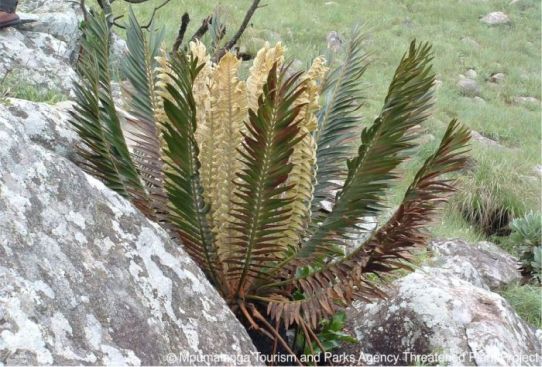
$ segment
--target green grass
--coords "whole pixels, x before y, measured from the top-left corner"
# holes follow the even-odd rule
[[[542,289],[540,286],[527,284],[528,285],[513,285],[508,287],[500,292],[503,297],[508,300],[508,301],[518,314],[521,317],[532,326],[538,329],[542,328],[542,304],[540,300],[542,296]]]
[[[60,93],[53,90],[40,88],[29,84],[25,83],[23,79],[19,77],[14,72],[0,79],[0,104],[3,99],[10,97],[13,98],[22,99],[34,102],[42,102],[50,104],[54,104],[67,99],[68,97]]]
[[[520,216],[527,211],[540,209],[540,180],[533,168],[540,163],[541,115],[540,105],[519,105],[514,103],[514,96],[531,96],[541,100],[540,0],[524,0],[512,5],[509,0],[480,1],[352,0],[268,0],[263,2],[266,6],[257,10],[243,42],[247,43],[252,37],[276,39],[277,33],[288,49],[288,56],[308,64],[313,57],[326,53],[326,34],[333,30],[346,35],[353,24],[364,24],[367,31],[366,49],[371,55],[372,64],[364,78],[367,99],[364,111],[367,123],[378,113],[394,70],[412,38],[432,42],[434,49],[434,68],[442,84],[437,93],[438,98],[434,116],[426,123],[425,130],[437,138],[423,145],[415,158],[405,164],[405,175],[410,176],[437,144],[449,120],[455,117],[482,135],[497,141],[503,148],[497,149],[473,141],[473,165],[460,177],[460,191],[432,227],[433,235],[440,237],[460,237],[475,240],[483,237],[480,226],[466,222],[461,213],[473,213],[479,210],[488,213],[494,209],[505,210],[513,216]],[[159,11],[155,19],[157,24],[165,27],[167,35],[166,44],[169,48],[177,32],[181,15],[187,10],[192,20],[187,34],[191,35],[200,24],[201,20],[219,6],[231,36],[243,17],[250,0],[201,1],[197,0],[176,0]],[[474,68],[478,74],[477,78],[485,104],[460,95],[456,86],[457,79],[469,68]],[[512,20],[512,24],[492,27],[479,22],[479,18],[491,11],[505,11]],[[152,0],[134,8],[139,19],[146,23],[154,7],[161,4],[163,0]],[[503,84],[491,84],[486,79],[494,72],[506,73]],[[401,185],[391,193],[390,204],[397,203],[405,187]],[[127,5],[118,0],[114,5],[116,16],[127,12]]]

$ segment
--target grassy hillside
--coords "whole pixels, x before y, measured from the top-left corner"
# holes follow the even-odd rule
[[[372,64],[364,79],[367,101],[363,111],[368,123],[379,109],[395,67],[412,39],[432,42],[434,49],[434,67],[441,85],[437,92],[438,100],[434,117],[425,124],[425,144],[415,159],[405,165],[407,176],[435,146],[447,123],[452,118],[457,118],[479,133],[481,138],[472,145],[472,164],[461,178],[461,188],[439,221],[432,228],[435,236],[458,236],[470,239],[484,237],[483,226],[471,224],[481,221],[490,225],[493,218],[518,216],[529,210],[540,210],[540,173],[536,173],[536,166],[541,164],[541,115],[540,105],[541,93],[540,0],[503,1],[461,0],[434,1],[398,0],[373,1],[365,0],[267,0],[264,7],[258,10],[252,21],[253,27],[246,32],[245,43],[254,37],[275,40],[279,39],[289,48],[289,57],[308,63],[313,57],[326,52],[326,34],[331,31],[336,31],[345,36],[353,24],[362,23],[367,31],[366,49],[371,55]],[[202,1],[198,0],[174,0],[156,15],[156,22],[166,28],[168,45],[173,43],[183,11],[189,11],[192,21],[187,33],[192,34],[199,25],[201,20],[219,6],[231,32],[238,26],[251,0]],[[475,70],[481,91],[478,98],[462,97],[456,83],[469,68]],[[488,26],[478,19],[492,11],[504,11],[510,18],[512,23],[506,25]],[[146,22],[155,6],[163,0],[152,0],[134,8],[142,21]],[[488,80],[491,74],[504,73],[504,81],[494,84]],[[128,8],[118,0],[115,5],[116,15],[124,13]],[[391,204],[396,201],[403,188],[399,187],[391,196]],[[517,97],[533,97],[535,102],[520,102]],[[464,218],[471,218],[470,224]]]

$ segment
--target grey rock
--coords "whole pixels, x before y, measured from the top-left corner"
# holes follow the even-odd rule
[[[220,356],[221,360],[212,360],[209,364],[253,364],[258,362],[246,356],[256,351],[246,332],[198,268],[159,226],[149,221],[125,200],[60,156],[32,142],[21,124],[14,124],[0,114],[0,251],[0,305],[3,320],[0,324],[0,352],[3,364],[34,365],[128,365],[203,364],[195,360],[180,360],[181,355],[195,357]]]
[[[386,355],[397,356],[398,362],[380,363],[386,365],[478,365],[504,366],[517,365],[540,365],[542,359],[540,342],[533,329],[520,318],[506,300],[497,294],[473,285],[452,275],[442,273],[441,269],[424,268],[396,281],[388,292],[389,298],[372,304],[362,303],[356,304],[347,311],[348,327],[355,335],[359,341],[357,345],[341,347],[338,353],[368,356],[379,356]],[[415,355],[420,355],[433,360],[415,361]],[[358,364],[376,364],[367,358]]]
[[[469,263],[480,275],[482,279],[489,289],[496,289],[521,280],[520,265],[517,259],[494,244],[484,241],[479,242],[475,244],[470,244],[462,240],[455,239],[451,240],[437,240],[430,243],[429,248],[435,255],[437,261],[449,262],[450,260],[456,264],[464,264]],[[466,278],[461,275],[461,269],[455,274],[464,279]]]
[[[22,32],[14,28],[7,28],[0,31],[0,76],[10,71],[19,82],[36,87],[68,94],[71,89],[72,83],[76,76],[69,63],[70,53],[67,43],[45,33],[35,32]]]
[[[10,124],[19,125],[32,142],[40,145],[60,155],[69,159],[74,159],[79,138],[72,127],[69,124],[67,110],[72,106],[71,102],[63,102],[54,106],[43,103],[37,103],[19,99],[9,98],[5,104],[0,104],[0,115],[4,116]]]
[[[332,32],[329,32],[326,38],[327,42],[327,48],[331,50],[333,52],[337,52],[341,49],[342,45],[342,40],[339,34],[335,31],[330,31]]]
[[[112,33],[111,42],[111,55],[110,62],[113,69],[117,69],[120,67],[121,63],[125,58],[128,52],[128,49],[126,41],[118,36],[116,33]]]
[[[465,73],[465,77],[469,79],[476,79],[478,74],[477,73],[474,69],[470,68],[472,69],[468,69]]]
[[[491,25],[497,25],[508,24],[510,23],[510,19],[508,15],[501,11],[494,11],[496,12],[491,12],[486,15],[480,19],[480,21],[486,24]]]
[[[474,39],[466,36],[461,38],[461,41],[465,44],[473,48],[477,48],[476,49],[480,48],[480,44]]]
[[[504,73],[498,72],[496,73],[491,74],[488,80],[490,81],[488,82],[499,84],[503,82],[504,82],[505,78],[506,77]]]
[[[486,137],[482,135],[478,132],[474,130],[471,130],[471,139],[485,145],[490,146],[497,148],[504,148],[503,146],[496,141],[492,139]]]
[[[79,49],[79,42],[82,34],[80,30],[80,24],[83,19],[83,15],[79,4],[72,1],[67,1],[61,0],[52,2],[27,1],[21,4],[19,11],[19,15],[24,19],[33,19],[37,21],[20,27],[20,29],[49,34],[62,41],[66,42],[69,61],[74,62]],[[30,11],[26,14],[24,11]]]
[[[516,104],[529,105],[536,106],[540,106],[540,100],[537,99],[537,98],[530,96],[517,96],[519,97],[514,97],[513,100]]]
[[[481,91],[480,87],[476,81],[471,79],[465,78],[461,78],[456,84],[459,89],[460,93],[461,94],[465,96],[470,97],[479,96],[481,92]]]

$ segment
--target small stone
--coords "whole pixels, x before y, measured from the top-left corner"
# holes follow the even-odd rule
[[[489,25],[495,25],[508,24],[510,23],[510,19],[506,13],[499,11],[495,11],[497,12],[492,12],[488,14],[481,18],[481,22],[485,23]]]
[[[443,81],[441,80],[436,79],[433,83],[433,86],[435,90],[441,89],[439,88],[443,85]]]
[[[486,104],[486,101],[482,98],[478,96],[476,96],[472,99],[476,102],[482,104]]]
[[[470,68],[472,69],[468,69],[465,73],[465,77],[469,79],[476,79],[477,77],[477,73],[474,69]]]
[[[502,148],[502,146],[496,141],[492,139],[486,137],[482,135],[478,132],[474,130],[471,130],[471,139],[475,141],[477,141],[483,144],[500,148]]]
[[[459,89],[461,94],[465,96],[470,97],[479,96],[481,92],[481,91],[480,87],[476,81],[468,78],[462,78],[456,84]]]
[[[338,5],[338,3],[334,1],[327,1],[329,2],[325,2],[326,7],[327,6]]]
[[[330,32],[329,32],[326,38],[327,40],[327,48],[334,52],[338,52],[342,46],[342,41],[337,31],[332,31]]]
[[[492,83],[500,84],[500,83],[504,82],[505,78],[505,74],[500,72],[498,72],[490,75],[489,80]]]
[[[480,48],[480,44],[477,41],[470,37],[462,37],[461,40],[463,43],[469,46],[477,49]]]
[[[519,104],[530,105],[528,104],[535,105],[539,105],[541,101],[536,98],[531,96],[518,96],[513,99],[515,103]]]

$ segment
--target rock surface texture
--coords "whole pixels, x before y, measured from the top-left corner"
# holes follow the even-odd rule
[[[62,102],[54,106],[44,103],[37,103],[19,99],[10,98],[0,103],[0,116],[3,116],[13,123],[20,127],[32,142],[40,145],[62,156],[73,160],[76,155],[76,146],[79,141],[78,135],[69,124],[68,119],[69,117],[67,112],[71,105],[71,102]]]
[[[348,314],[349,328],[359,340],[359,344],[342,348],[340,352],[362,357],[355,363],[362,364],[406,365],[474,365],[483,366],[539,365],[542,361],[540,341],[533,330],[519,317],[502,297],[449,274],[442,273],[440,269],[424,268],[396,281],[389,293],[389,299],[371,304],[360,303],[351,308]],[[382,361],[383,356],[387,356],[388,360]]]
[[[73,164],[78,137],[68,123],[69,102],[51,105],[10,98],[0,101],[0,254],[0,365],[169,365],[228,365],[257,363],[254,346],[245,330],[199,269],[159,226],[149,221],[129,203]],[[68,94],[75,74],[71,66],[72,56],[77,49],[79,17],[78,5],[70,1],[22,0],[19,9],[22,17],[39,20],[22,28],[0,30],[0,77],[8,71],[28,84]]]
[[[237,355],[248,355],[255,350],[246,332],[198,268],[179,247],[170,241],[164,231],[146,219],[126,201],[53,151],[34,144],[23,126],[12,117],[0,115],[0,251],[0,355],[2,363],[32,365],[105,364],[156,365],[171,362],[167,354],[198,356],[223,354],[223,359],[210,363],[228,365],[240,362],[234,359]],[[201,364],[201,362],[177,359],[175,364]]]
[[[522,278],[520,271],[520,265],[517,259],[494,244],[484,241],[479,242],[475,244],[470,244],[462,240],[455,239],[453,240],[433,241],[429,247],[435,255],[435,263],[441,263],[439,267],[446,268],[450,265],[456,264],[457,272],[453,273],[462,279],[467,280],[464,276],[464,271],[471,267],[477,271],[482,279],[484,284],[490,289],[496,289],[514,282],[519,282]]]
[[[9,72],[11,78],[23,81],[27,84],[66,94],[71,90],[72,82],[76,76],[75,72],[70,66],[77,52],[77,45],[80,35],[78,30],[79,24],[82,19],[80,12],[79,5],[71,1],[50,1],[28,0],[21,2],[18,10],[21,17],[27,19],[33,19],[37,21],[23,26],[18,29],[8,28],[0,30],[0,77]]]
[[[481,18],[480,21],[486,24],[491,25],[495,25],[508,24],[510,23],[510,19],[508,15],[501,11],[495,11],[489,13]]]

